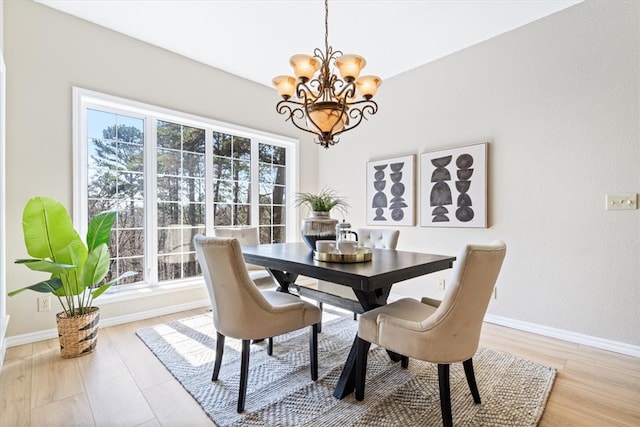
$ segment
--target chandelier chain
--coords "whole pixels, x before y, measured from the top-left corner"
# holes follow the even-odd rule
[[[327,52],[329,51],[328,36],[328,0],[325,0],[325,51]]]

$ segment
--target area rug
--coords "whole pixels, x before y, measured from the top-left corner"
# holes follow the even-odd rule
[[[219,380],[211,383],[215,349],[215,332],[210,312],[185,319],[138,330],[137,334],[218,426],[442,426],[436,365],[411,359],[408,369],[401,369],[400,363],[392,363],[382,348],[372,346],[369,354],[365,399],[361,402],[356,401],[353,393],[341,400],[335,399],[332,394],[357,331],[357,324],[351,316],[338,317],[323,324],[323,332],[318,335],[319,349],[319,379],[315,382],[310,380],[308,349],[308,328],[274,338],[273,357],[266,354],[266,342],[251,345],[248,385],[245,411],[239,415],[236,411],[240,368],[241,341],[227,338]],[[473,358],[477,381],[482,401],[478,406],[474,404],[467,385],[462,364],[453,364],[450,371],[453,420],[455,426],[535,426],[541,417],[556,374],[555,369],[518,358],[512,355],[481,348]]]

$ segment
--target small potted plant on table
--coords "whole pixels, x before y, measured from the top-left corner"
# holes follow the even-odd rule
[[[295,199],[296,207],[304,206],[308,208],[310,212],[310,216],[302,220],[301,227],[301,236],[303,240],[313,251],[315,247],[316,240],[335,240],[336,236],[335,232],[335,228],[339,221],[330,217],[330,210],[335,209],[346,215],[350,206],[344,197],[338,195],[336,190],[325,186],[318,194],[312,193],[297,193]]]

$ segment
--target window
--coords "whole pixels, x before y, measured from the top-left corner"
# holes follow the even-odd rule
[[[211,233],[215,226],[259,226],[261,243],[275,243],[294,238],[295,227],[287,227],[287,220],[296,218],[296,211],[286,203],[295,191],[297,154],[297,144],[290,139],[89,91],[74,88],[74,186],[74,219],[79,226],[87,224],[90,217],[104,210],[117,210],[118,214],[111,238],[111,276],[132,270],[140,273],[118,285],[151,285],[189,280],[201,275],[192,240],[197,233]]]

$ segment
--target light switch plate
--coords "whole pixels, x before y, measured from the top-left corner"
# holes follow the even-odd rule
[[[624,194],[606,195],[606,210],[631,210],[638,209],[637,204],[637,194],[633,193],[629,194]]]

